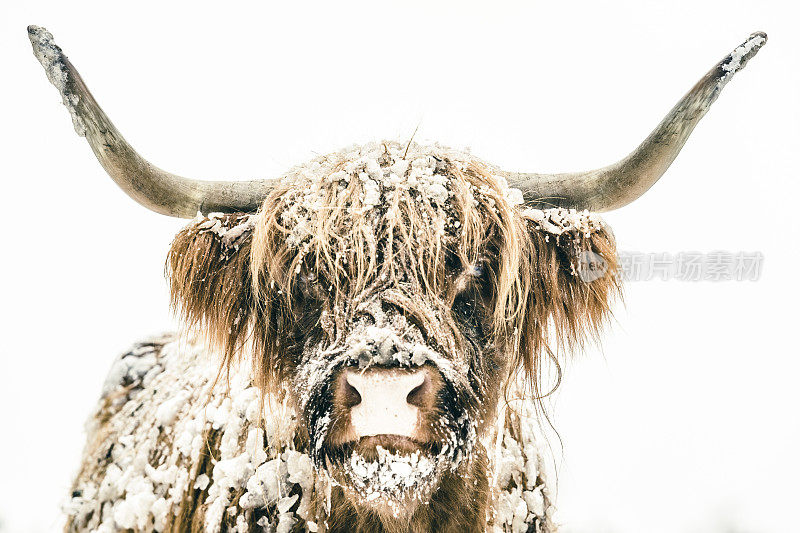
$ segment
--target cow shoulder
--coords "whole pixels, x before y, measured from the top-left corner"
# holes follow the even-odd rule
[[[167,335],[138,343],[114,361],[96,409],[87,424],[87,440],[80,467],[65,508],[68,531],[96,530],[101,531],[201,531],[252,530],[259,524],[268,527],[305,528],[305,517],[311,518],[314,477],[309,455],[293,449],[293,420],[286,405],[270,405],[263,416],[265,404],[250,378],[249,365],[242,362],[243,372],[220,373],[220,357],[206,350],[206,343],[185,336]]]

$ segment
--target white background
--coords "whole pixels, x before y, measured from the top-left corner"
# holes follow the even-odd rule
[[[75,135],[60,99],[32,55],[25,28],[29,23],[46,26],[78,67],[95,95],[129,141],[158,166],[199,179],[275,177],[296,163],[349,144],[384,138],[406,140],[418,124],[418,137],[464,148],[504,168],[545,172],[587,169],[607,164],[635,147],[703,73],[755,30],[767,31],[771,41],[725,90],[664,179],[635,204],[608,215],[621,250],[649,252],[710,251],[761,251],[765,257],[760,282],[631,282],[601,345],[569,363],[565,383],[553,402],[554,421],[564,445],[552,441],[557,455],[560,517],[566,532],[797,532],[800,432],[798,378],[798,179],[800,37],[792,1],[611,1],[529,2],[236,3],[96,2],[3,2],[0,11],[1,96],[0,154],[3,242],[0,265],[0,519],[2,532],[48,531],[59,527],[59,509],[83,446],[82,424],[95,402],[112,357],[141,336],[173,327],[162,269],[169,242],[184,222],[147,212],[124,195],[103,172],[83,140]]]

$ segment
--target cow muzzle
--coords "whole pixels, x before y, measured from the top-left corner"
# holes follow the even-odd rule
[[[440,380],[435,370],[426,366],[414,368],[386,368],[374,367],[363,370],[356,368],[346,368],[341,371],[336,381],[335,401],[345,409],[349,409],[350,426],[347,431],[349,440],[359,441],[364,438],[385,435],[399,436],[414,440],[421,440],[426,432],[424,427],[425,413],[435,405]]]

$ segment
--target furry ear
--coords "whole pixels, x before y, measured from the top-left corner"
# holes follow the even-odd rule
[[[250,246],[255,217],[240,213],[230,214],[212,214],[207,217],[197,218],[180,232],[173,241],[167,259],[166,272],[170,285],[171,301],[174,308],[179,310],[190,327],[198,327],[206,333],[210,342],[223,352],[225,366],[231,361],[247,339],[255,309],[252,293],[250,271]]]
[[[519,340],[518,367],[522,367],[533,386],[535,396],[541,397],[549,393],[541,390],[542,370],[542,355],[546,356],[556,365],[557,377],[553,391],[560,382],[560,366],[555,356],[559,349],[572,350],[581,348],[587,339],[596,338],[602,325],[610,315],[610,305],[621,292],[615,242],[611,230],[597,215],[562,209],[537,210],[528,208],[522,213],[530,227],[532,248],[529,260],[531,275],[524,321]]]

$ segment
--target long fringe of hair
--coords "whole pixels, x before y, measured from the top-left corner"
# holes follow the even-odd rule
[[[233,246],[226,246],[217,233],[202,229],[204,221],[196,221],[176,235],[166,264],[173,302],[190,325],[202,328],[224,356],[224,366],[234,362],[245,344],[251,341],[256,382],[266,393],[283,381],[291,370],[286,335],[311,314],[316,316],[308,327],[319,327],[330,332],[345,327],[341,314],[376,287],[395,287],[407,294],[409,302],[424,301],[447,330],[442,337],[453,330],[449,309],[464,284],[464,273],[478,263],[487,269],[491,333],[510,358],[509,376],[521,370],[537,399],[547,394],[541,379],[548,359],[558,364],[556,354],[580,347],[586,339],[595,336],[609,314],[611,301],[619,291],[615,245],[611,232],[602,226],[590,232],[569,231],[557,236],[537,228],[518,206],[509,201],[506,186],[479,162],[460,165],[443,158],[437,162],[437,171],[448,178],[449,201],[443,206],[409,188],[397,187],[384,195],[384,202],[378,206],[365,203],[365,185],[356,178],[345,183],[329,180],[279,186],[263,203],[252,230]],[[590,252],[604,261],[606,271],[592,281],[585,281],[574,271],[581,254]],[[237,227],[247,215],[235,214],[219,217],[223,228]],[[314,203],[307,201],[311,189]]]

